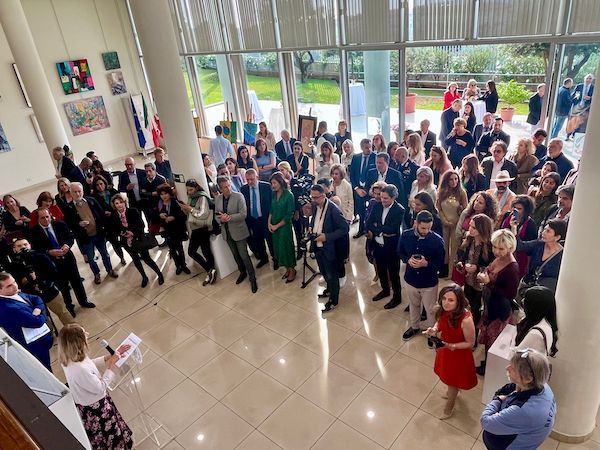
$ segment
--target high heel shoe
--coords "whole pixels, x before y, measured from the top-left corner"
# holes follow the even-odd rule
[[[296,271],[295,269],[291,269],[289,274],[286,280],[286,283],[290,283],[294,281],[296,277]]]
[[[282,279],[286,279],[288,278],[290,274],[290,270],[288,268],[282,277]]]

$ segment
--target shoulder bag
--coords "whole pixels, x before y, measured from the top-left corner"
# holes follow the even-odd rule
[[[532,275],[526,274],[520,281],[517,292],[517,296],[516,301],[517,305],[522,306],[522,299],[524,298],[526,291],[533,287],[540,285],[540,280],[542,272],[545,266],[557,255],[563,251],[562,249],[554,253],[543,262],[535,271]]]

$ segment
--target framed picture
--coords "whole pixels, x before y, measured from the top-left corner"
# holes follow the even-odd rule
[[[298,124],[298,139],[302,144],[304,152],[308,154],[312,153],[311,147],[312,141],[315,135],[317,127],[317,117],[309,116],[299,115]]]
[[[90,71],[87,59],[79,59],[81,60],[67,61],[56,64],[58,72],[65,94],[70,94],[90,91],[95,89],[93,80]]]
[[[106,74],[109,85],[111,89],[112,95],[118,95],[123,94],[127,92],[127,88],[126,88],[123,76],[122,71],[115,71]]]
[[[9,144],[8,140],[1,124],[0,125],[0,153],[11,151],[11,148]]]
[[[32,108],[32,106],[26,91],[19,71],[17,65],[13,62],[12,66],[23,96],[27,107]]]
[[[66,103],[63,105],[71,128],[74,136],[88,133],[110,127],[109,120],[102,96],[97,96]]]
[[[109,70],[120,69],[121,67],[118,55],[116,51],[114,51],[110,52],[102,53],[102,57],[105,68],[105,70]]]
[[[255,142],[255,136],[259,127],[256,123],[248,122],[244,122],[243,127],[243,144],[248,145],[254,146]]]

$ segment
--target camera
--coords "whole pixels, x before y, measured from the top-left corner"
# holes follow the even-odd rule
[[[314,241],[318,235],[317,233],[311,232],[306,232],[302,238],[300,242],[300,246],[302,250],[306,250],[309,243]]]

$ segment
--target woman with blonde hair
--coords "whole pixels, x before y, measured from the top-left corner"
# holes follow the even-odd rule
[[[342,159],[343,154],[342,145],[347,141],[352,139],[352,135],[348,129],[348,123],[344,120],[340,120],[338,123],[338,131],[335,135],[336,148],[335,151]]]
[[[438,194],[436,204],[443,227],[443,235],[445,251],[445,266],[440,271],[440,277],[446,277],[448,274],[448,265],[452,263],[456,254],[457,246],[457,241],[455,238],[455,229],[461,215],[468,204],[466,193],[460,182],[458,174],[453,171],[448,171],[442,176],[440,184],[438,188]]]
[[[294,176],[290,163],[286,161],[281,161],[277,166],[277,170],[282,173],[283,176],[286,182],[291,186],[291,182]]]
[[[114,354],[90,359],[89,354],[88,339],[89,335],[80,324],[68,324],[61,329],[58,339],[58,356],[74,401],[78,410],[92,448],[105,450],[114,449],[131,449],[133,445],[133,437],[132,432],[122,417],[106,389],[114,379],[116,364],[123,354],[129,350],[129,345],[123,345],[116,350]],[[101,375],[98,367],[106,367],[105,371]]]
[[[432,146],[430,152],[430,156],[423,165],[431,168],[433,172],[434,178],[434,183],[439,184],[440,179],[443,174],[447,171],[452,170],[452,166],[447,156],[445,149],[439,146]]]
[[[344,217],[350,224],[354,217],[354,206],[353,191],[350,183],[345,179],[346,175],[346,171],[342,164],[334,164],[331,169],[332,186],[333,194],[339,198],[341,206],[341,210]]]
[[[408,136],[407,143],[407,147],[409,151],[409,158],[413,161],[419,166],[423,166],[425,162],[426,158],[424,149],[422,141],[420,136],[416,133],[412,133]]]
[[[412,184],[411,190],[409,196],[409,205],[412,210],[413,208],[413,200],[416,195],[421,192],[427,192],[432,198],[435,204],[437,197],[437,187],[433,181],[433,173],[430,167],[424,166],[417,169],[416,180]]]
[[[521,138],[518,142],[517,147],[514,152],[510,155],[509,159],[515,163],[517,167],[517,176],[516,180],[517,186],[515,192],[517,194],[527,194],[529,186],[529,182],[532,176],[531,172],[534,166],[538,165],[538,159],[534,156],[535,147],[530,138]]]
[[[446,91],[445,91],[443,96],[444,104],[443,108],[444,110],[450,107],[453,101],[461,98],[458,89],[458,84],[455,82],[451,82],[448,86]]]
[[[463,92],[462,99],[466,101],[478,100],[476,99],[480,96],[480,91],[477,85],[477,81],[474,79],[470,79],[467,84],[466,88]]]

